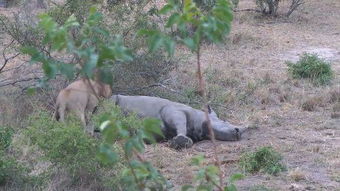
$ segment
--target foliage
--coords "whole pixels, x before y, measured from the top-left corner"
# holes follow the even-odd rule
[[[240,166],[247,172],[253,173],[258,172],[264,172],[269,174],[276,175],[280,172],[286,170],[286,167],[281,163],[282,157],[282,156],[271,147],[261,147],[263,148],[259,148],[257,151],[250,153],[246,153],[241,156],[240,162]]]
[[[203,10],[209,10],[213,8],[216,2],[216,0],[194,0],[194,1],[199,8]]]
[[[11,153],[7,151],[12,141],[13,130],[10,128],[0,127],[0,187],[4,186],[5,187],[9,187],[14,184],[24,186],[24,184],[26,184],[25,186],[29,186],[30,180],[28,176],[28,169],[26,168],[22,165],[9,154]]]
[[[59,168],[66,168],[73,177],[79,176],[79,174],[83,174],[94,175],[99,168],[100,163],[94,156],[96,155],[98,143],[95,139],[89,137],[84,131],[79,123],[74,117],[65,124],[60,123],[51,119],[51,117],[47,112],[41,111],[30,116],[29,123],[30,124],[25,133],[30,139],[33,144],[38,146],[44,153],[45,159],[51,162]]]
[[[79,73],[86,78],[94,78],[95,69],[98,71],[100,80],[108,84],[112,84],[112,75],[106,68],[118,61],[131,61],[133,58],[131,52],[124,46],[121,38],[117,37],[111,37],[107,31],[99,26],[102,21],[102,15],[93,8],[90,11],[89,16],[81,26],[74,15],[71,15],[63,25],[58,25],[51,17],[46,14],[41,15],[40,18],[39,26],[44,33],[45,37],[43,42],[46,47],[51,47],[51,51],[62,52],[64,54],[73,55],[77,58],[78,62],[64,63],[64,61],[52,59],[47,53],[38,51],[35,47],[24,47],[21,51],[31,56],[31,62],[37,62],[42,63],[42,68],[46,76],[45,80],[52,79],[59,73],[70,79],[74,78],[75,75]],[[71,30],[78,30],[80,31],[76,39],[72,34]]]
[[[177,27],[180,33],[176,36],[175,40],[164,32],[163,33],[158,30],[141,30],[138,34],[148,36],[149,46],[150,51],[154,51],[161,47],[165,47],[166,51],[171,55],[173,55],[176,43],[180,43],[183,44],[191,50],[196,53],[199,49],[202,39],[207,39],[215,43],[219,43],[223,41],[224,36],[230,32],[230,26],[233,17],[229,2],[225,0],[217,0],[215,6],[206,15],[198,8],[192,0],[185,0],[183,6],[179,3],[181,2],[169,0],[167,4],[158,12],[161,14],[165,14],[172,13],[168,18],[165,26],[166,28]],[[193,33],[188,32],[190,28],[195,29]]]
[[[327,62],[323,59],[319,58],[317,54],[312,54],[304,53],[300,58],[298,62],[297,63],[287,62],[286,63],[288,66],[288,70],[294,78],[307,78],[311,80],[315,85],[324,85],[329,83],[333,77],[333,72],[330,63]]]
[[[10,146],[12,139],[13,129],[6,127],[0,126],[0,150],[5,150]]]
[[[91,6],[94,6],[94,1],[90,0],[66,0],[65,4],[59,5],[58,5],[48,10],[48,15],[52,17],[57,23],[63,25],[71,15],[74,15],[80,24],[84,23],[89,14],[88,10],[89,10]]]
[[[226,35],[230,32],[231,22],[233,18],[230,2],[226,0],[217,0],[211,9],[207,11],[203,11],[197,7],[195,3],[191,0],[185,0],[181,2],[176,0],[169,0],[167,3],[158,13],[162,15],[170,15],[166,20],[165,28],[177,28],[178,32],[174,34],[174,36],[167,34],[166,30],[162,31],[158,29],[150,30],[146,29],[139,32],[139,35],[146,35],[148,38],[150,52],[154,52],[163,46],[170,56],[174,54],[176,43],[179,43],[184,45],[194,53],[196,54],[197,58],[198,88],[199,86],[198,92],[203,98],[206,116],[208,116],[208,103],[206,95],[202,72],[201,73],[200,54],[200,48],[203,40],[207,40],[216,43],[221,43]],[[221,191],[223,190],[223,176],[220,163],[217,154],[216,147],[214,146],[215,159],[218,166],[210,167],[206,171],[215,174],[219,174],[218,178],[219,180],[215,186]],[[215,139],[212,133],[211,138],[214,145],[215,143]],[[236,190],[235,186],[230,189]],[[207,126],[211,128],[211,123]],[[206,187],[207,190],[211,187]],[[207,119],[209,123],[209,116]]]
[[[143,190],[147,188],[153,190],[166,190],[166,181],[160,173],[155,169],[154,169],[150,163],[144,160],[140,153],[144,152],[144,140],[147,140],[148,142],[155,143],[155,135],[162,136],[162,133],[160,129],[160,121],[155,119],[145,119],[139,122],[135,117],[129,117],[125,120],[121,118],[121,112],[117,112],[117,108],[103,114],[100,119],[101,124],[100,128],[102,132],[104,142],[100,145],[98,157],[106,164],[115,164],[119,161],[123,161],[128,165],[123,171],[121,182],[124,190]],[[120,155],[112,149],[112,143],[116,140],[120,140],[120,145],[123,151],[123,155]],[[140,125],[139,129],[134,125]]]
[[[204,165],[205,161],[204,157],[200,155],[192,158],[192,163],[193,165],[198,167],[199,169],[195,177],[195,180],[197,184],[197,186],[190,185],[186,185],[182,186],[182,191],[191,191],[195,190],[200,191],[202,190],[211,191],[215,190],[216,186],[219,190],[230,191],[237,191],[237,189],[234,183],[238,180],[242,179],[244,176],[241,174],[234,174],[230,177],[228,182],[229,184],[223,188],[221,188],[218,182],[219,180],[219,169],[214,165]]]
[[[4,185],[9,178],[15,174],[14,172],[13,172],[16,166],[16,162],[11,158],[9,158],[6,156],[4,151],[0,150],[0,185]]]

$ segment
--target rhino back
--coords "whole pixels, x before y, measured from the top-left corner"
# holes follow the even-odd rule
[[[175,103],[165,99],[155,97],[141,96],[128,96],[116,95],[118,96],[113,96],[115,101],[124,111],[129,112],[134,112],[140,116],[143,117],[153,117],[161,119],[160,118],[160,110],[165,106],[171,104],[177,104]]]

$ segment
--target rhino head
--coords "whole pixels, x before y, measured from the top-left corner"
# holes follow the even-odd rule
[[[218,118],[217,114],[208,106],[209,115],[211,123],[212,128],[214,132],[215,138],[216,140],[227,141],[236,141],[240,139],[242,134],[247,128],[233,125],[226,121],[224,121]]]

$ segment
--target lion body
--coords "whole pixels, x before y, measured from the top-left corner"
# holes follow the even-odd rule
[[[85,128],[86,128],[88,117],[88,113],[93,113],[99,102],[98,98],[100,97],[109,98],[112,94],[112,89],[110,85],[95,81],[91,80],[86,80],[82,79],[74,82],[69,85],[65,88],[61,90],[57,97],[56,102],[55,118],[63,122],[65,119],[65,115],[66,111],[70,111],[75,113],[80,119]],[[90,87],[89,81],[92,85]]]

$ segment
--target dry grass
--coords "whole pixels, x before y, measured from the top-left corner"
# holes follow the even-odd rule
[[[306,179],[306,175],[305,174],[300,168],[295,168],[297,169],[294,169],[288,172],[288,177],[289,177],[293,180],[297,182],[298,181],[304,180]]]
[[[261,174],[249,175],[242,181],[238,183],[239,190],[249,190],[250,186],[262,184],[271,188],[284,191],[295,188],[321,190],[336,190],[340,187],[339,176],[340,166],[339,162],[340,152],[339,142],[340,132],[339,126],[340,98],[340,42],[334,39],[339,39],[340,23],[340,2],[336,0],[326,0],[322,1],[310,0],[297,11],[293,13],[289,19],[281,18],[266,18],[252,12],[236,12],[232,31],[225,45],[204,45],[202,52],[202,59],[213,105],[222,118],[238,124],[252,124],[255,128],[244,135],[243,139],[238,142],[220,142],[220,155],[223,159],[223,171],[228,175],[239,171],[237,162],[241,153],[245,151],[254,150],[261,146],[271,146],[281,153],[289,169],[289,173],[283,173],[276,177],[269,177]],[[203,153],[211,162],[212,144],[208,141],[203,141],[192,148],[179,152],[169,149],[165,143],[147,147],[146,157],[152,161],[176,187],[190,182],[194,174],[189,164],[192,156]],[[328,86],[316,87],[306,81],[290,79],[287,73],[286,60],[294,60],[304,51],[317,51],[332,62],[332,67],[335,74],[332,84]],[[182,58],[179,68],[173,74],[173,88],[181,92],[190,93],[195,96],[195,58],[188,50],[181,48],[177,52],[178,56]],[[23,103],[22,106],[10,105],[14,102],[8,94],[0,92],[0,112],[10,113],[14,115],[0,123],[24,114],[19,111],[31,112]],[[253,0],[240,1],[239,9],[254,8]],[[167,96],[174,100],[179,100],[185,103],[191,103],[181,95],[176,94]],[[299,181],[292,186],[292,181]]]

